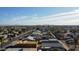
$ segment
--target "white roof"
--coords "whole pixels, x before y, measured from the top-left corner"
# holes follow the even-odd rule
[[[35,40],[34,37],[30,36],[26,37],[31,40]]]
[[[50,39],[48,40],[57,41],[57,39],[56,39]]]

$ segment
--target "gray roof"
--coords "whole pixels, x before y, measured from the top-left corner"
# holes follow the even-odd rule
[[[57,41],[42,41],[42,47],[63,47],[62,44]]]

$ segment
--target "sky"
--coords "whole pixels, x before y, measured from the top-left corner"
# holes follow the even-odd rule
[[[0,7],[0,25],[79,25],[79,8],[75,7]]]

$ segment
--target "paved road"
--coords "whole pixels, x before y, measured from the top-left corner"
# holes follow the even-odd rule
[[[62,44],[64,48],[68,51],[70,49],[68,45],[64,42],[60,40],[57,41],[61,44]],[[50,31],[50,33],[53,37],[55,35]]]

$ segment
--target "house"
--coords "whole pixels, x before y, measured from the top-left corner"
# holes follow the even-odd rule
[[[59,51],[61,50],[61,51],[65,50],[65,49],[61,43],[56,39],[50,39],[46,40],[41,40],[42,45],[41,43],[41,49],[44,50],[50,50],[48,51],[55,49]]]

